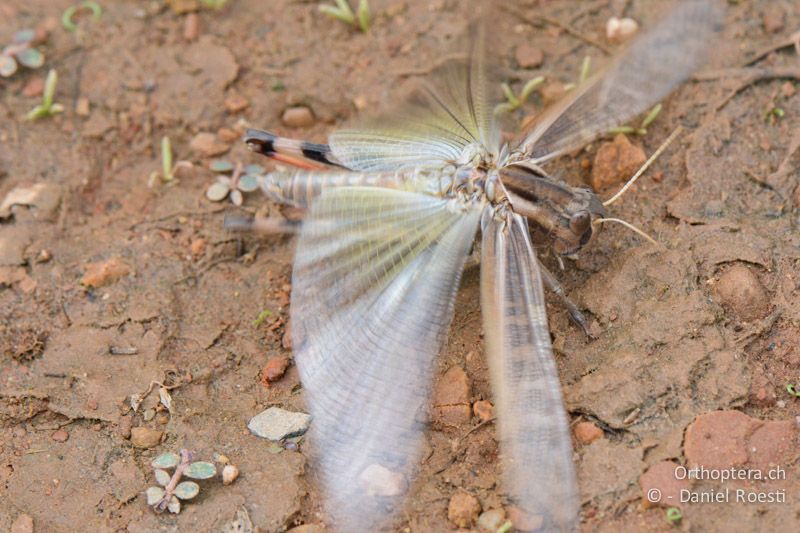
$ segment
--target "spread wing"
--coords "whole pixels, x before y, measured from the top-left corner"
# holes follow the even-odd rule
[[[300,236],[294,269],[291,314],[296,359],[312,417],[312,435],[327,496],[328,510],[341,531],[372,531],[387,517],[386,507],[402,494],[411,470],[416,465],[425,416],[433,361],[445,341],[464,262],[470,250],[480,217],[480,204],[468,205],[416,193],[376,188],[349,187],[326,190],[313,204]]]
[[[511,156],[516,160],[531,159],[538,163],[580,147],[611,128],[621,125],[659,102],[690,76],[707,55],[709,41],[723,17],[724,10],[716,0],[683,0],[653,29],[635,40],[607,69],[589,80],[558,104],[546,111],[530,130],[522,134]]]
[[[473,145],[478,150],[497,155],[500,147],[500,131],[495,121],[493,112],[495,101],[491,98],[486,56],[486,29],[478,25],[474,30],[466,60],[451,60],[439,68],[413,92],[408,102],[398,110],[369,122],[357,128],[336,131],[329,138],[329,145],[336,159],[350,169],[364,171],[390,171],[408,168],[431,167],[439,168],[458,161],[467,146]]]
[[[514,213],[501,220],[492,217],[488,209],[482,223],[481,298],[487,353],[498,415],[498,432],[505,463],[505,473],[510,493],[520,507],[544,520],[545,530],[572,531],[577,523],[579,503],[572,458],[572,447],[557,372],[552,353],[541,279],[525,219]]]

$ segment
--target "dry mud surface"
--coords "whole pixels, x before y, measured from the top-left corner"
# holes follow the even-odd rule
[[[83,17],[81,42],[56,24],[44,46],[46,67],[0,80],[0,200],[16,188],[38,186],[35,201],[0,212],[0,530],[25,531],[27,515],[37,531],[219,531],[244,507],[261,532],[326,522],[306,449],[278,451],[247,431],[246,422],[269,405],[304,410],[295,367],[267,387],[259,377],[269,358],[292,355],[285,344],[293,239],[230,235],[221,228],[224,213],[236,207],[204,198],[213,177],[202,149],[220,150],[230,162],[261,163],[237,138],[243,123],[318,142],[339,125],[387,108],[411,81],[407,74],[428,69],[466,25],[455,0],[372,0],[373,28],[365,35],[319,14],[315,2],[232,0],[224,11],[200,10],[199,36],[190,42],[184,34],[187,16],[145,1],[108,1],[101,20],[91,25]],[[785,503],[682,503],[682,529],[694,531],[775,531],[800,520],[800,474],[797,463],[799,401],[785,387],[800,382],[800,235],[797,230],[799,154],[790,154],[800,139],[799,57],[791,46],[758,57],[800,28],[800,11],[794,1],[728,1],[726,23],[707,67],[670,97],[647,135],[630,139],[650,154],[678,123],[686,130],[612,211],[654,235],[664,246],[652,247],[622,228],[608,227],[559,275],[569,294],[590,316],[599,339],[588,342],[553,299],[548,309],[556,356],[573,427],[584,531],[670,531],[664,508],[646,504],[645,489],[785,491]],[[477,267],[466,272],[448,345],[438,360],[436,377],[462,393],[467,415],[435,412],[422,468],[393,531],[455,531],[447,515],[451,496],[463,491],[475,496],[483,509],[505,509],[493,426],[468,415],[470,403],[491,398],[482,346]],[[539,73],[550,80],[575,81],[584,55],[600,66],[608,57],[602,49],[541,18],[538,26],[504,17],[497,58],[515,89]],[[235,484],[205,483],[199,497],[178,515],[153,514],[142,493],[153,481],[149,463],[156,454],[184,447],[209,460],[215,452],[227,455],[243,472]],[[519,8],[531,17],[545,15],[606,46],[605,21],[613,15],[630,15],[646,27],[664,10],[662,1],[522,2]],[[0,43],[9,42],[14,31],[59,18],[70,1],[14,0],[0,4]],[[765,481],[675,481],[674,465],[783,469],[785,479]],[[26,124],[24,114],[39,101],[24,90],[52,66],[61,74],[56,98],[67,110],[54,118]],[[588,182],[599,142],[551,164],[550,171],[575,183]],[[160,168],[159,141],[169,134],[177,157],[196,163],[173,184],[147,181]],[[172,413],[156,412],[158,393],[150,394],[134,414],[127,400],[156,380],[174,382]],[[312,125],[292,129],[281,123],[282,112],[290,105],[307,105],[315,114]],[[131,426],[163,432],[160,443],[146,449],[133,447]],[[543,52],[540,66],[522,69],[516,55],[524,43]],[[248,194],[244,210],[278,211],[257,194]],[[189,148],[199,132],[218,134],[211,146]],[[519,115],[532,115],[542,109],[542,94],[536,94]],[[88,114],[75,112],[83,98],[90,103]]]

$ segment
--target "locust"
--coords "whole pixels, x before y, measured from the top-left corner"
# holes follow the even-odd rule
[[[508,142],[503,140],[496,110],[489,43],[500,38],[481,25],[472,26],[467,53],[440,66],[423,81],[401,107],[360,125],[331,133],[327,145],[287,139],[265,131],[247,130],[244,140],[252,150],[300,168],[266,173],[258,181],[268,198],[306,213],[300,225],[293,268],[290,314],[295,359],[311,416],[315,471],[322,485],[332,526],[342,531],[373,531],[386,524],[401,503],[420,457],[435,360],[446,340],[465,263],[480,232],[480,295],[485,346],[497,416],[497,435],[504,464],[504,487],[509,500],[539,519],[544,531],[573,531],[579,522],[580,506],[568,422],[552,349],[545,304],[545,286],[555,291],[579,326],[591,334],[585,317],[538,258],[530,231],[542,233],[556,257],[573,257],[592,240],[607,211],[592,189],[572,186],[544,170],[549,161],[577,149],[663,100],[699,66],[724,12],[714,1],[683,0],[615,57],[606,68],[583,83]],[[290,222],[277,222],[271,228],[290,231]]]

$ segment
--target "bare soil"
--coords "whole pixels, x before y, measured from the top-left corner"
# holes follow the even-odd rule
[[[455,0],[372,0],[373,24],[367,35],[318,13],[316,2],[232,0],[223,11],[199,10],[200,36],[190,43],[183,35],[187,17],[151,1],[105,1],[102,19],[92,24],[83,16],[80,41],[56,22],[71,0],[11,0],[0,4],[0,43],[8,43],[16,30],[55,21],[44,49],[46,67],[0,80],[0,200],[15,188],[46,184],[35,205],[18,206],[0,220],[0,530],[8,531],[22,514],[32,517],[36,531],[219,531],[243,505],[260,531],[281,531],[326,520],[305,449],[277,451],[247,431],[245,422],[269,405],[304,410],[296,368],[266,388],[259,375],[269,357],[292,355],[285,342],[293,244],[292,238],[231,235],[223,230],[223,213],[237,210],[229,203],[209,203],[204,192],[213,181],[206,157],[188,147],[197,132],[219,133],[228,161],[263,164],[237,138],[244,123],[321,143],[336,126],[388,108],[410,81],[408,74],[430,68],[467,25]],[[638,478],[660,460],[685,464],[684,431],[701,414],[734,409],[760,420],[790,421],[791,453],[773,457],[787,479],[753,485],[758,490],[786,490],[787,503],[682,504],[682,529],[696,531],[774,531],[800,519],[800,474],[796,459],[798,401],[785,387],[800,383],[800,236],[797,232],[799,156],[788,153],[798,135],[800,58],[791,46],[767,54],[749,68],[747,63],[800,28],[800,11],[792,0],[729,2],[725,26],[705,69],[671,96],[647,135],[630,139],[650,154],[679,123],[687,129],[612,211],[654,235],[664,246],[651,247],[623,228],[609,226],[559,276],[571,297],[589,313],[600,338],[590,343],[553,299],[549,314],[557,361],[572,422],[590,421],[603,430],[603,438],[574,448],[583,504],[584,531],[670,531],[663,507],[646,507]],[[483,509],[504,508],[493,424],[468,423],[430,428],[423,467],[393,528],[398,531],[448,531],[447,505],[457,490],[475,494]],[[552,23],[509,20],[501,29],[498,57],[515,89],[539,73],[551,80],[575,81],[584,55],[599,66],[609,58],[604,51]],[[209,481],[179,515],[152,513],[142,493],[154,483],[149,463],[157,453],[185,448],[210,461],[215,452],[227,455],[243,473],[231,486]],[[492,399],[482,347],[477,268],[466,272],[448,345],[439,359],[436,379],[455,364],[467,371],[471,400]],[[606,46],[604,24],[610,16],[631,16],[647,28],[666,4],[639,0],[558,1],[521,3],[531,18],[541,13]],[[60,77],[56,98],[66,109],[62,115],[29,124],[22,119],[40,98],[23,96],[25,86],[55,67]],[[147,177],[160,169],[161,136],[170,136],[177,158],[195,161],[195,168],[168,185]],[[599,142],[549,167],[574,183],[588,181]],[[130,271],[98,287],[81,284],[89,265],[116,258]],[[165,379],[174,384],[172,413],[165,412],[154,392],[132,413],[128,398]],[[293,130],[281,124],[282,111],[290,105],[307,105],[315,115],[313,126]],[[162,443],[151,449],[136,449],[129,439],[131,426],[163,431]],[[515,49],[525,42],[543,51],[541,66],[526,70],[515,63]],[[249,194],[243,209],[277,211],[257,194]],[[739,297],[741,266],[751,271],[749,296]],[[523,109],[530,116],[543,108],[538,94]],[[88,117],[75,113],[82,97],[91,103]],[[723,487],[719,482],[703,481],[694,490]]]

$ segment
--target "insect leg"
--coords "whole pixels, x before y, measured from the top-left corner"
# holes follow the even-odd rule
[[[539,261],[539,266],[542,278],[544,284],[549,290],[553,291],[567,310],[574,323],[579,326],[590,339],[597,338],[592,332],[586,317],[569,298],[565,293],[563,288],[553,274]]]
[[[266,218],[260,217],[254,217],[226,214],[224,221],[224,226],[227,231],[236,232],[253,232],[265,234],[273,234],[296,233],[300,227],[300,222],[288,220],[278,217],[270,217]]]
[[[342,167],[339,163],[335,161],[328,145],[314,143],[282,137],[269,132],[253,129],[248,129],[245,134],[244,139],[249,148],[255,152],[285,163],[305,169],[323,169],[327,167]]]

